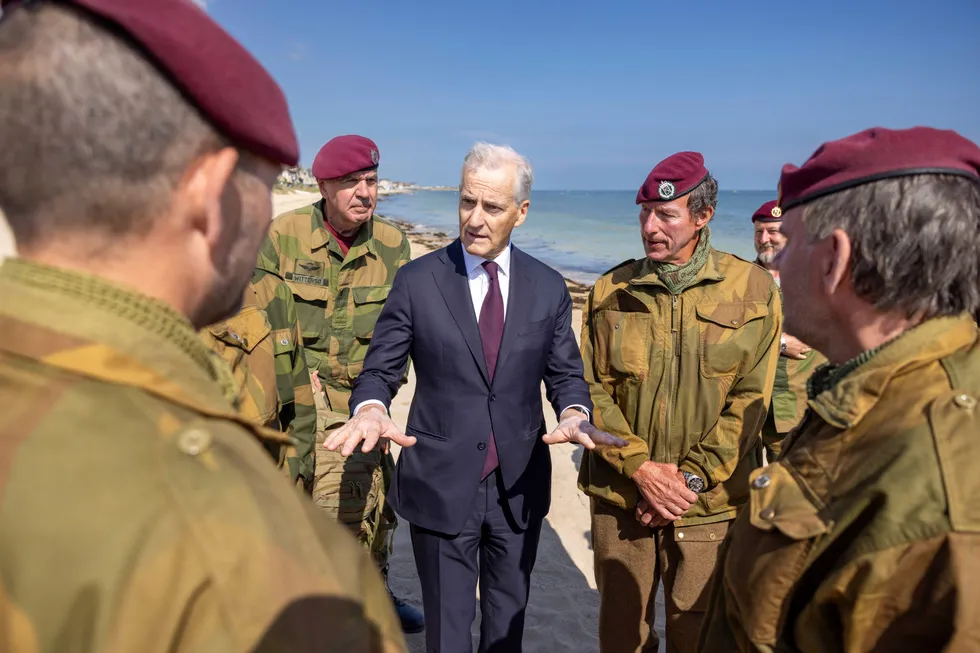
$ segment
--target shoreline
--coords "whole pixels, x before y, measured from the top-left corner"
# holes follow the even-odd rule
[[[390,217],[380,213],[376,212],[377,216],[382,217],[405,231],[412,245],[430,251],[434,251],[448,245],[455,239],[442,231],[423,227],[404,220]],[[570,295],[574,308],[584,308],[591,286],[573,280],[563,276]]]

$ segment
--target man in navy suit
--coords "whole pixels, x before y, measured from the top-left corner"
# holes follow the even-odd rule
[[[623,440],[596,429],[589,421],[592,405],[571,323],[572,305],[563,276],[510,244],[511,231],[526,219],[532,180],[530,163],[510,148],[478,142],[464,160],[459,200],[460,238],[447,247],[409,263],[399,270],[378,321],[360,376],[355,380],[350,405],[354,407],[352,419],[324,442],[326,447],[350,455],[359,443],[368,452],[382,437],[402,445],[389,500],[394,510],[411,524],[413,547],[423,592],[427,648],[431,652],[471,651],[470,631],[475,615],[475,590],[479,579],[482,617],[480,651],[521,651],[525,611],[541,526],[550,506],[551,464],[548,443],[577,442],[590,449],[597,444],[623,446]],[[410,356],[416,368],[417,387],[404,434],[386,414]],[[560,425],[546,436],[540,390],[542,380]]]

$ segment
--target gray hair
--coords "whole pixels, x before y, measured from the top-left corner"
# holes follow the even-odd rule
[[[706,177],[699,184],[690,194],[688,202],[688,208],[693,219],[696,219],[710,208],[715,209],[717,205],[718,197],[718,183],[709,172]]]
[[[480,169],[495,170],[506,164],[511,164],[515,166],[515,178],[514,199],[515,205],[519,206],[525,201],[529,200],[533,181],[533,171],[531,165],[527,159],[508,146],[497,145],[484,142],[477,142],[469,150],[464,160],[461,172],[461,181],[467,170],[476,170]]]
[[[189,164],[198,156],[225,146],[225,140],[130,40],[78,10],[60,3],[44,3],[11,9],[0,24],[0,148],[0,200],[19,247],[42,242],[63,233],[94,233],[108,237],[145,234],[152,226],[153,217],[168,208],[172,193]]]
[[[980,183],[955,175],[916,175],[872,182],[817,199],[805,206],[802,216],[810,241],[827,238],[837,227],[847,233],[851,241],[850,276],[856,294],[882,311],[901,311],[907,318],[920,314],[927,318],[973,313],[980,307]]]

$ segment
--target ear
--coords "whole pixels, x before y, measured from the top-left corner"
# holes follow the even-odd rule
[[[326,180],[317,180],[318,189],[323,199],[327,199],[328,195],[328,189]]]
[[[835,293],[849,276],[851,253],[852,248],[850,239],[846,232],[839,228],[833,230],[827,240],[830,255],[826,259],[824,274],[824,286],[828,295]]]
[[[196,159],[185,175],[178,192],[187,208],[191,228],[202,233],[210,245],[216,244],[220,236],[222,224],[222,200],[240,158],[236,148],[227,147],[218,151],[205,154]]]
[[[530,204],[529,200],[525,200],[518,208],[519,214],[518,218],[515,223],[514,227],[520,226],[525,221],[529,208]]]
[[[713,216],[715,209],[709,206],[705,210],[695,221],[696,228],[699,230],[706,226]]]

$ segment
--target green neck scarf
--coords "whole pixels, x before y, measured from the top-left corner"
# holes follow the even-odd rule
[[[710,237],[710,229],[706,226],[701,231],[699,241],[693,254],[689,261],[681,265],[677,265],[669,263],[655,263],[655,269],[658,277],[671,294],[679,294],[694,284],[695,278],[707,262],[710,251],[709,241]]]

